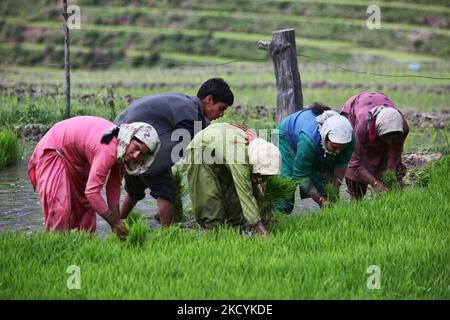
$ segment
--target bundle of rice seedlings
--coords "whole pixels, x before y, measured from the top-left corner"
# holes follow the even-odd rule
[[[325,187],[326,192],[327,196],[327,199],[330,203],[334,203],[338,201],[339,200],[339,196],[338,192],[336,192],[334,185],[332,182],[328,182]]]
[[[125,226],[127,233],[127,238],[126,240],[128,245],[135,247],[142,247],[147,239],[147,235],[149,231],[149,227],[142,217],[142,214],[138,212],[132,211],[129,215],[125,221]]]
[[[273,209],[280,200],[290,196],[296,189],[296,185],[295,181],[289,178],[284,178],[280,176],[272,176],[267,179],[264,192],[264,196],[262,200],[258,203],[263,221],[271,221]]]
[[[177,189],[176,200],[175,198],[174,209],[174,218],[175,222],[179,222],[183,220],[184,215],[183,208],[183,198],[186,196],[187,192],[187,187],[186,183],[183,182],[183,176],[180,170],[176,170],[173,175],[174,181],[176,185]]]
[[[387,188],[390,191],[394,190],[398,190],[399,186],[396,172],[393,170],[388,170],[384,172],[382,178],[383,183]]]

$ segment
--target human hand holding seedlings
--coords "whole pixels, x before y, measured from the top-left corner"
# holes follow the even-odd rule
[[[125,220],[121,219],[113,226],[111,226],[112,230],[112,231],[116,233],[120,240],[124,241],[126,238],[126,230],[125,226],[124,221]]]
[[[326,198],[322,197],[322,199],[320,201],[319,206],[322,208],[329,208],[333,207],[334,203],[327,200]]]
[[[388,191],[388,188],[383,184],[384,183],[378,180],[375,180],[371,185],[375,191],[377,195],[377,196],[381,196],[382,193]]]
[[[327,208],[332,206],[332,203],[318,191],[316,187],[312,187],[309,191],[308,193],[311,198],[322,208]]]
[[[255,226],[255,230],[256,230],[258,234],[266,238],[270,238],[267,230],[262,223],[263,222],[258,222]]]
[[[365,167],[361,167],[359,170],[359,176],[361,180],[369,185],[373,188],[377,195],[378,196],[379,196],[384,192],[388,191],[388,189],[383,182],[375,178]]]
[[[124,219],[121,219],[121,213],[120,215],[119,205],[115,206],[112,206],[111,210],[113,219],[111,226],[112,231],[116,233],[120,240],[124,241],[126,238],[126,230],[124,222]]]
[[[118,235],[118,236],[121,240],[125,240],[126,236],[126,231],[123,220],[120,219],[119,205],[114,205],[116,206],[112,206],[105,212],[100,214],[105,221],[110,225],[112,231]]]

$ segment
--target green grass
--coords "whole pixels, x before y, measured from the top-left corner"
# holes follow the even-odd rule
[[[447,173],[450,166],[450,156],[446,156],[441,160],[432,162],[422,169],[418,170],[413,173],[415,184],[420,187],[427,187],[433,179],[433,175],[435,172],[439,172],[447,170]],[[447,149],[447,153],[448,151],[450,149]]]
[[[226,28],[233,28],[233,24],[239,24],[240,19],[249,22],[259,21],[263,15],[266,22],[270,21],[296,26],[299,22],[308,24],[312,24],[316,27],[321,24],[328,24],[337,27],[345,25],[350,26],[366,27],[366,20],[361,18],[365,15],[355,15],[359,19],[343,19],[339,17],[322,16],[324,11],[323,6],[318,10],[319,16],[313,16],[310,14],[302,16],[300,20],[298,14],[283,14],[281,17],[279,13],[272,13],[266,12],[262,14],[256,11],[234,12],[233,13],[223,10],[215,10],[210,8],[206,10],[187,11],[186,9],[174,8],[164,7],[166,8],[153,8],[150,13],[147,7],[120,7],[110,6],[103,8],[92,6],[83,6],[92,21],[96,18],[103,17],[111,21],[118,17],[128,17],[134,13],[150,14],[152,18],[162,17],[167,20],[170,20],[172,16],[176,16],[181,24],[180,17],[197,17],[223,19],[232,19],[233,23],[229,24]],[[417,25],[401,23],[383,22],[383,28],[387,30],[406,31],[417,30]],[[422,26],[421,29],[440,34],[449,36],[450,32],[444,29]],[[310,3],[308,6],[309,12],[312,7]],[[449,12],[448,8],[442,8],[446,11]],[[260,27],[266,28],[266,26],[257,26]],[[201,22],[205,22],[204,18]]]
[[[271,239],[244,238],[235,230],[225,229],[201,235],[174,227],[150,231],[146,243],[138,247],[128,245],[111,236],[105,240],[83,234],[70,233],[66,235],[40,233],[28,236],[6,232],[0,235],[2,254],[0,258],[0,299],[450,299],[449,287],[449,263],[450,255],[448,233],[450,205],[448,201],[450,173],[447,166],[438,166],[431,171],[431,178],[427,188],[417,188],[400,193],[391,192],[376,200],[351,203],[338,203],[335,207],[311,215],[290,217],[280,216],[270,230]],[[80,266],[82,288],[70,291],[66,286],[69,275],[66,271],[70,265]],[[377,265],[381,272],[381,289],[368,290],[368,266]]]
[[[450,149],[450,125],[448,125],[444,128],[437,129],[433,127],[410,127],[410,131],[404,145],[404,150],[406,153],[417,152],[448,152]]]
[[[0,133],[0,169],[15,164],[17,164],[21,157],[23,152],[21,148],[19,140],[16,135],[12,132],[8,130],[2,130]]]

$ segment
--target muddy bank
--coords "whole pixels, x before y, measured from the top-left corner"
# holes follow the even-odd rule
[[[18,125],[13,128],[14,133],[21,139],[25,141],[30,141],[37,142],[43,137],[50,127],[50,125],[38,124],[25,124],[21,125]]]
[[[433,127],[437,129],[441,129],[449,126],[450,121],[450,108],[448,109],[441,109],[433,110],[428,112],[406,111],[404,113],[410,127]]]
[[[444,156],[444,153],[440,152],[433,152],[431,153],[418,153],[404,154],[402,158],[403,158],[403,162],[406,166],[407,168],[412,170],[417,169],[421,169],[425,167],[430,162],[438,160]]]

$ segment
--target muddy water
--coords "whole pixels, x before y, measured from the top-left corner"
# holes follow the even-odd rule
[[[34,192],[27,176],[27,169],[29,156],[22,159],[20,164],[0,170],[0,233],[9,229],[14,232],[22,232],[29,234],[44,230],[42,210],[37,192]],[[154,219],[154,215],[156,211],[156,201],[148,195],[145,199],[139,202],[135,208],[142,213],[144,218],[148,219],[150,226],[155,227],[160,226]],[[317,210],[318,206],[310,199],[300,200],[297,191],[296,198],[296,202],[293,214],[300,214]],[[110,227],[102,218],[97,215],[97,233],[101,236],[105,236],[111,232]],[[341,189],[341,196],[345,198],[345,192]],[[124,194],[121,195],[123,200]],[[104,189],[103,196],[105,197]]]

